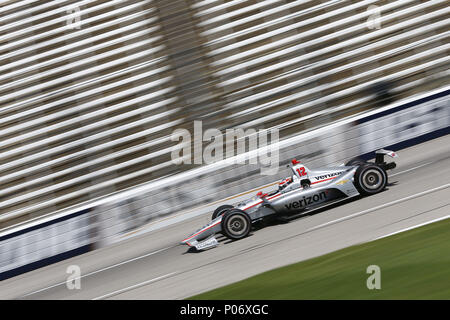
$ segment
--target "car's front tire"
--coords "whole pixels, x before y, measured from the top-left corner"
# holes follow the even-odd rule
[[[354,182],[356,187],[361,194],[366,195],[371,195],[380,192],[385,189],[388,180],[386,171],[382,168],[376,165],[371,164],[367,164],[359,167],[356,171],[354,177]]]
[[[233,240],[241,239],[247,236],[250,232],[252,224],[251,220],[247,213],[241,210],[237,209],[232,209],[226,212],[225,212],[222,218],[222,231],[225,236]]]

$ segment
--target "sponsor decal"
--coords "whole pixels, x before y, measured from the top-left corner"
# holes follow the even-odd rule
[[[217,246],[218,244],[218,242],[216,238],[212,237],[212,238],[206,240],[195,245],[196,249],[200,250],[203,249],[214,246]]]
[[[337,182],[336,185],[342,185],[350,181],[348,179],[344,179],[344,180]]]
[[[344,171],[340,171],[342,172],[338,172],[327,174],[322,175],[318,176],[316,176],[313,178],[317,181],[326,179],[334,177],[341,175]]]
[[[321,193],[306,197],[307,196],[303,196],[303,198],[297,201],[295,201],[285,205],[286,209],[290,210],[295,209],[301,208],[314,203],[318,202],[328,198],[325,191],[321,192]]]

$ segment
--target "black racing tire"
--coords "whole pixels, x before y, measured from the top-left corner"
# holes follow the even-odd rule
[[[356,187],[361,194],[366,195],[370,195],[378,193],[385,189],[388,181],[388,177],[386,171],[378,165],[372,164],[366,164],[359,167],[356,171],[354,177],[354,182]]]
[[[245,238],[251,232],[252,222],[248,214],[243,211],[239,209],[232,209],[225,212],[222,218],[222,233],[228,238],[234,240]]]
[[[345,166],[349,166],[362,165],[367,164],[367,162],[359,158],[354,158],[350,160],[346,163],[345,162]]]
[[[215,209],[212,215],[212,220],[213,220],[224,213],[228,210],[234,207],[231,205],[222,205]]]

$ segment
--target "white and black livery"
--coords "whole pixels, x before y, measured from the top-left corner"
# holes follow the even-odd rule
[[[291,165],[292,175],[280,182],[277,189],[267,194],[260,192],[254,197],[234,205],[223,205],[217,208],[212,215],[212,221],[207,225],[180,242],[198,250],[208,249],[219,245],[215,235],[221,233],[229,239],[236,240],[246,237],[256,223],[271,218],[289,220],[326,206],[354,197],[376,194],[384,190],[388,182],[388,177],[386,171],[397,167],[394,162],[388,163],[384,161],[385,154],[395,159],[398,155],[392,151],[381,149],[376,151],[375,163],[354,159],[341,166],[311,170],[294,158]]]

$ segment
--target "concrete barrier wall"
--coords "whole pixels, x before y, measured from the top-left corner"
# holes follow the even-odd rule
[[[96,241],[95,232],[96,225],[94,220],[94,216],[90,214],[90,210],[82,210],[82,211],[32,226],[27,227],[21,230],[0,236],[0,280],[2,280],[81,254],[89,251],[93,249],[93,245]]]

